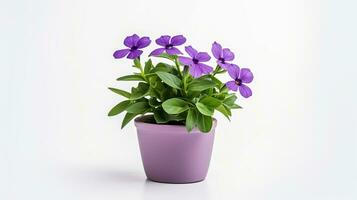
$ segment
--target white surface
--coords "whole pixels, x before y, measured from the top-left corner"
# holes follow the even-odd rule
[[[357,69],[356,55],[356,4],[352,1],[301,1],[295,0],[197,1],[87,1],[83,0],[31,1],[2,1],[0,11],[1,29],[0,33],[1,79],[0,200],[34,199],[38,200],[79,199],[234,199],[357,199],[356,77]],[[171,185],[146,182],[142,167],[133,124],[120,131],[122,116],[110,119],[106,117],[107,111],[121,99],[107,90],[106,86],[131,87],[114,81],[117,76],[132,73],[128,61],[111,59],[113,51],[121,47],[123,37],[133,33],[150,36],[153,40],[162,34],[184,34],[188,39],[187,43],[203,51],[209,51],[212,42],[216,40],[236,52],[238,65],[252,68],[255,75],[252,98],[239,102],[245,109],[235,112],[231,124],[218,114],[217,135],[208,179],[201,183],[186,185]],[[154,48],[153,44],[146,52]]]

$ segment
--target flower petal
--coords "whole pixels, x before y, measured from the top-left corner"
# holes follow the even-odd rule
[[[175,47],[173,47],[169,49],[166,49],[166,51],[169,55],[173,55],[182,54],[182,52],[178,49]]]
[[[197,63],[199,64],[195,64],[202,70],[200,71],[204,74],[208,74],[213,71],[213,68],[207,65],[202,63]]]
[[[239,69],[238,65],[232,64],[230,64],[229,68],[227,70],[230,76],[233,80],[237,80],[235,79],[239,78],[240,68]]]
[[[164,35],[160,37],[161,38],[156,39],[156,43],[161,46],[165,46],[168,45],[171,37],[167,35]]]
[[[229,81],[225,84],[228,89],[233,91],[237,91],[238,89],[238,85],[234,82],[236,81]]]
[[[178,46],[184,44],[186,42],[186,38],[182,35],[175,35],[177,36],[173,36],[171,39],[171,44],[174,46]]]
[[[137,43],[137,47],[140,48],[144,48],[148,46],[151,42],[150,38],[148,37],[143,37],[139,39]]]
[[[209,53],[204,52],[200,52],[194,57],[201,62],[206,62],[210,60],[212,58],[207,54]]]
[[[127,36],[124,41],[124,45],[130,48],[136,45],[137,41],[139,40],[139,36],[135,34],[131,35],[133,36]]]
[[[195,78],[197,78],[201,76],[202,74],[201,68],[195,64],[192,63],[189,68],[189,73]]]
[[[252,93],[251,89],[247,86],[243,84],[242,83],[239,87],[240,94],[244,97],[247,98],[251,96],[252,94]]]
[[[129,59],[134,59],[139,57],[143,52],[142,50],[134,50],[130,52],[127,57]]]
[[[128,53],[129,53],[130,49],[123,49],[115,51],[113,55],[115,59],[116,58],[117,59],[125,57]]]
[[[241,79],[243,83],[248,83],[252,82],[252,81],[254,77],[251,71],[249,70],[251,69],[246,68],[242,68],[240,74],[240,79]]]
[[[224,48],[223,51],[223,55],[222,55],[225,61],[232,61],[234,58],[235,57],[233,52],[229,51],[231,50],[227,48]]]
[[[160,55],[164,52],[165,48],[160,48],[153,50],[150,54],[149,56],[156,56]]]
[[[191,46],[186,46],[185,49],[185,50],[193,59],[198,53],[196,49],[195,49]]]
[[[215,42],[212,44],[212,50],[211,48],[212,53],[216,59],[219,59],[222,55],[222,47],[219,43]]]
[[[180,55],[179,60],[179,62],[183,64],[184,65],[191,65],[193,63],[192,58],[185,57],[181,57]]]
[[[217,59],[217,64],[222,68],[226,70],[228,70],[230,68],[231,64],[229,63],[222,63],[222,61],[218,60]]]

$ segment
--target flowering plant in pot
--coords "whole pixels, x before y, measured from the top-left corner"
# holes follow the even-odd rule
[[[135,124],[137,128],[139,145],[146,175],[151,180],[160,182],[179,183],[186,183],[202,181],[206,176],[210,160],[214,138],[214,131],[217,123],[213,116],[215,111],[222,113],[226,118],[230,119],[232,109],[242,108],[236,103],[237,97],[235,92],[238,91],[245,99],[252,95],[251,89],[246,85],[253,81],[253,75],[249,68],[241,68],[232,63],[235,55],[229,48],[223,48],[219,43],[214,42],[211,49],[215,62],[215,68],[211,67],[207,62],[211,60],[211,56],[205,52],[200,52],[191,46],[185,46],[186,55],[178,48],[186,42],[185,36],[177,35],[172,37],[164,35],[155,40],[158,47],[150,53],[148,57],[156,57],[160,62],[154,63],[151,58],[145,61],[141,57],[144,48],[150,45],[151,41],[149,37],[140,37],[135,34],[124,38],[124,44],[126,48],[115,51],[113,56],[117,59],[125,58],[133,60],[133,67],[138,71],[130,75],[119,77],[117,81],[133,81],[137,82],[136,86],[131,88],[130,92],[115,88],[108,88],[113,92],[122,96],[126,99],[117,104],[109,111],[108,116],[113,116],[126,111],[122,124],[122,128],[135,118]],[[226,82],[221,81],[218,76],[225,73],[229,75],[230,80]]]

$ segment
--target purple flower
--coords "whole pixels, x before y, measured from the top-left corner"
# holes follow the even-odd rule
[[[237,65],[231,64],[232,65],[228,68],[228,72],[231,77],[233,80],[226,83],[227,88],[231,89],[229,90],[237,91],[239,87],[239,90],[241,95],[246,98],[250,97],[252,94],[252,92],[250,88],[244,84],[242,83],[248,83],[252,82],[253,78],[254,78],[252,73],[249,68],[244,68],[240,69]]]
[[[227,48],[223,48],[222,50],[222,46],[219,43],[215,42],[212,45],[212,53],[217,60],[217,64],[222,68],[226,70],[228,70],[230,63],[225,62],[228,61],[232,61],[234,58],[235,57],[233,52],[229,51],[231,50]]]
[[[212,67],[202,63],[200,62],[205,62],[209,61],[211,57],[205,52],[198,52],[191,46],[187,46],[186,48],[185,46],[185,50],[191,57],[192,58],[186,57],[179,57],[179,60],[182,64],[190,66],[189,67],[189,71],[192,76],[196,78],[201,76],[203,74],[208,74],[213,71]]]
[[[126,56],[127,54],[127,58],[130,59],[135,59],[139,57],[143,52],[142,50],[138,50],[147,47],[151,42],[150,38],[148,37],[141,37],[141,39],[138,35],[134,34],[131,36],[127,36],[124,41],[124,45],[129,48],[115,51],[113,55],[116,59],[122,58]]]
[[[166,35],[164,35],[157,39],[156,38],[156,43],[160,46],[162,46],[162,48],[155,49],[155,50],[151,52],[150,56],[157,56],[161,54],[162,54],[165,50],[167,54],[171,55],[182,54],[180,50],[175,47],[183,44],[186,42],[186,38],[184,36],[180,35],[173,36],[172,39],[170,36]],[[171,38],[171,41],[170,39]]]

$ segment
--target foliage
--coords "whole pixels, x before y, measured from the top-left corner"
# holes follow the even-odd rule
[[[212,117],[217,110],[230,120],[232,109],[237,109],[242,108],[236,104],[237,97],[235,93],[230,92],[226,85],[219,80],[215,75],[227,72],[218,65],[212,73],[203,74],[198,77],[191,76],[189,66],[182,63],[177,55],[171,55],[160,50],[160,54],[154,56],[168,62],[162,61],[156,64],[150,59],[143,63],[139,56],[133,59],[134,67],[139,71],[131,75],[126,75],[118,78],[117,81],[133,81],[138,83],[129,91],[125,91],[115,88],[108,88],[113,92],[125,98],[125,100],[117,104],[109,111],[108,116],[114,116],[126,111],[122,124],[122,128],[138,115],[153,114],[156,124],[184,124],[189,132],[196,128],[205,133],[209,132],[212,127]]]

